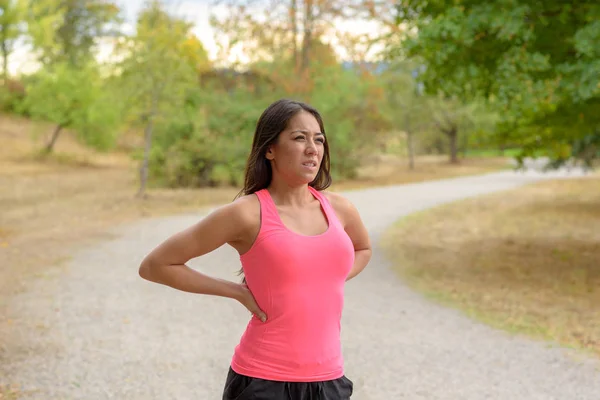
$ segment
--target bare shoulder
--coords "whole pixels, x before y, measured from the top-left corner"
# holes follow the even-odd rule
[[[335,207],[338,207],[345,208],[350,207],[352,206],[351,202],[345,197],[339,193],[327,191],[322,191],[321,193],[326,196],[326,197],[335,209]]]
[[[368,232],[356,207],[351,201],[339,193],[331,192],[322,192],[326,197],[332,206],[338,218],[351,239],[356,249],[366,249],[370,248],[370,240]]]
[[[344,225],[352,222],[352,220],[358,217],[358,212],[356,208],[352,202],[341,194],[334,192],[324,191],[320,193],[322,193],[328,200],[334,209],[339,218],[341,219]]]
[[[201,256],[214,250],[227,243],[238,249],[245,245],[251,232],[255,231],[260,222],[257,216],[260,212],[257,199],[251,198],[257,196],[245,196],[217,208],[191,226],[171,236],[151,252],[145,259],[144,263],[155,265],[167,265],[182,264],[193,258]]]
[[[259,222],[260,214],[260,203],[256,195],[252,194],[245,195],[238,198],[226,206],[227,210],[226,212],[233,222],[241,224],[246,228],[251,228]]]
[[[217,230],[226,230],[228,242],[233,242],[244,239],[248,230],[252,230],[259,223],[260,215],[260,205],[256,196],[252,194],[240,197],[229,203],[219,206],[210,213],[198,223],[198,227],[203,227],[214,232]],[[202,229],[200,233],[204,234]]]

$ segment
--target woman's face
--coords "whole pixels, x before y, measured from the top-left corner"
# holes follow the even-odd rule
[[[305,111],[301,111],[291,118],[286,129],[280,133],[275,143],[267,150],[266,157],[271,162],[273,174],[277,174],[287,181],[291,184],[299,183],[303,184],[312,182],[315,178],[320,168],[323,157],[325,136],[321,131],[319,124],[313,115]]]

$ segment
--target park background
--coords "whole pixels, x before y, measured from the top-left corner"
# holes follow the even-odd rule
[[[594,169],[600,152],[600,5],[594,1],[575,2],[519,0],[483,1],[358,0],[216,1],[0,0],[0,307],[0,361],[27,356],[27,345],[19,342],[19,328],[27,317],[6,312],[11,297],[25,290],[33,279],[42,279],[68,262],[71,249],[103,239],[108,228],[141,218],[185,212],[232,200],[239,190],[255,123],[264,107],[282,96],[307,101],[322,113],[332,153],[333,189],[337,191],[480,174],[515,168],[589,168],[585,178],[542,182],[520,189],[449,204],[402,219],[385,235],[385,246],[402,279],[426,295],[493,326],[600,355],[600,180]],[[18,397],[17,382],[0,382],[1,395]]]

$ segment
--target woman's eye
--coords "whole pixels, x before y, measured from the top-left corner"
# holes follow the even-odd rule
[[[325,140],[323,138],[320,138],[316,139],[316,142],[323,144]],[[303,136],[297,136],[299,137],[295,137],[294,140],[305,140],[305,137]]]

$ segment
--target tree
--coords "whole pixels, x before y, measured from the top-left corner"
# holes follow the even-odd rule
[[[467,134],[467,129],[475,124],[475,117],[476,103],[466,104],[458,99],[446,98],[440,96],[436,97],[431,96],[428,99],[430,114],[434,125],[448,140],[449,161],[453,164],[459,163],[458,153],[459,151],[459,141],[461,137],[466,138]]]
[[[36,0],[30,2],[28,17],[28,31],[33,49],[39,54],[40,61],[46,65],[55,63],[66,62],[74,66],[83,65],[93,58],[94,51],[101,39],[118,35],[116,28],[121,21],[119,16],[120,10],[114,1],[107,0]]]
[[[385,106],[386,100],[384,87],[385,83],[380,76],[360,67],[351,67],[345,68],[339,65],[327,67],[320,67],[317,74],[313,77],[314,82],[311,94],[311,104],[319,110],[325,122],[327,139],[330,144],[332,170],[335,178],[355,178],[360,165],[360,161],[377,149],[383,138],[390,132],[391,122]]]
[[[231,53],[241,51],[248,57],[250,62],[270,61],[282,57],[292,60],[297,72],[305,70],[310,62],[311,44],[322,34],[322,28],[318,17],[322,2],[316,2],[312,0],[289,0],[285,2],[275,1],[264,2],[253,0],[238,1],[234,0],[226,0],[217,2],[228,10],[226,17],[222,18],[212,15],[211,23],[216,31],[216,37],[222,37],[227,40],[220,43],[222,47],[222,58],[227,59]]]
[[[268,63],[275,63],[285,67],[297,79],[289,80],[287,74],[277,74],[274,78],[289,88],[291,92],[307,96],[312,85],[309,67],[314,57],[313,49],[316,42],[320,42],[326,28],[327,8],[332,1],[319,2],[312,0],[289,0],[284,2],[272,0],[267,2],[252,0],[223,0],[218,3],[227,8],[226,18],[210,17],[217,38],[222,38],[219,44],[221,48],[221,59],[223,64],[231,64],[230,59],[232,54],[243,54],[250,64],[261,65]],[[240,62],[233,62],[232,66],[236,68]]]
[[[208,56],[207,52],[202,43],[193,33],[188,33],[187,37],[180,43],[182,55],[187,63],[196,70],[198,74],[211,70],[212,66]]]
[[[221,58],[223,63],[228,63],[231,54],[243,53],[251,64],[263,61],[271,62],[281,60],[288,60],[298,81],[296,92],[306,91],[305,85],[310,86],[311,73],[310,66],[323,54],[327,59],[331,54],[335,60],[339,57],[333,51],[329,54],[320,52],[324,47],[332,48],[334,41],[339,45],[348,47],[369,47],[376,39],[365,39],[364,35],[340,30],[338,25],[343,22],[362,20],[380,21],[397,30],[396,26],[383,16],[388,14],[393,6],[392,1],[375,2],[368,0],[352,0],[348,1],[332,0],[290,0],[284,1],[240,0],[216,0],[217,4],[224,6],[227,10],[226,17],[211,16],[211,21],[217,38],[221,38]],[[382,15],[380,20],[374,17]],[[353,54],[361,52],[349,51]]]
[[[389,130],[390,122],[383,106],[385,102],[385,92],[379,74],[365,67],[364,60],[354,59],[355,63],[342,63],[334,49],[338,22],[361,17],[363,3],[373,3],[361,0],[347,1],[331,0],[319,1],[311,0],[265,1],[247,0],[243,1],[225,0],[218,2],[226,7],[227,13],[224,18],[213,17],[212,22],[217,38],[221,39],[222,49],[221,62],[237,72],[243,69],[234,62],[230,64],[230,55],[242,53],[249,58],[242,68],[254,76],[267,76],[276,88],[271,96],[285,96],[309,102],[319,110],[325,119],[328,140],[332,145],[332,165],[336,178],[350,178],[356,175],[362,155],[375,149],[381,135]]]
[[[8,65],[10,56],[14,49],[15,44],[22,34],[22,25],[25,9],[25,2],[21,0],[0,0],[0,48],[2,59],[3,80],[5,84],[8,81],[9,73]]]
[[[51,137],[44,148],[46,153],[52,152],[61,132],[66,128],[73,128],[83,142],[98,149],[106,149],[111,147],[115,141],[117,128],[120,122],[119,113],[114,99],[110,98],[111,93],[104,90],[103,82],[96,65],[92,63],[76,68],[65,62],[41,70],[31,79],[26,89],[26,94],[24,105],[32,118],[53,122],[55,127]]]
[[[198,87],[197,57],[190,57],[189,40],[191,33],[191,24],[168,13],[158,0],[149,2],[139,15],[135,35],[127,40],[121,50],[126,57],[121,65],[121,75],[122,89],[128,105],[130,117],[144,124],[144,152],[140,168],[140,185],[137,196],[144,196],[148,177],[149,165],[153,143],[153,136],[156,125],[164,122],[172,110],[176,112],[183,107],[190,90]],[[192,53],[197,54],[196,50]]]
[[[425,96],[421,92],[421,88],[415,78],[418,64],[413,61],[404,60],[406,61],[391,63],[383,74],[386,90],[388,106],[391,108],[390,113],[394,127],[403,131],[406,135],[407,150],[409,161],[409,169],[414,169],[415,165],[415,135],[428,127],[432,125],[431,116],[429,110],[429,104]]]
[[[428,92],[454,96],[467,100],[483,96],[501,117],[499,132],[511,131],[511,139],[522,148],[521,158],[543,150],[553,157],[558,157],[588,135],[600,135],[600,48],[597,44],[600,40],[600,3],[594,0],[584,0],[574,3],[553,0],[541,2],[532,0],[502,0],[494,2],[439,0],[434,1],[408,0],[399,4],[400,22],[413,29],[414,35],[405,36],[401,53],[422,57],[427,68],[421,78]]]

